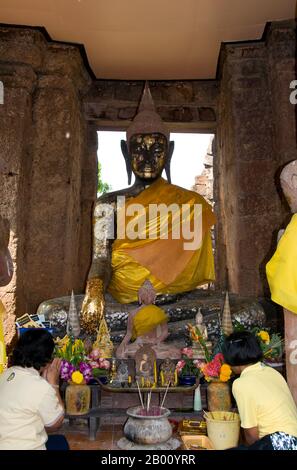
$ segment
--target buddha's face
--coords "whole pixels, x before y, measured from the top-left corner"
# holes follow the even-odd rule
[[[129,146],[132,170],[134,174],[142,179],[150,180],[160,177],[165,166],[168,149],[168,143],[166,138],[163,134],[157,133],[153,133],[151,134],[136,134],[132,136],[129,142]]]

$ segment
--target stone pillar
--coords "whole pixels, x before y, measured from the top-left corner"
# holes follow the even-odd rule
[[[283,221],[284,214],[275,182],[275,176],[280,167],[280,163],[296,157],[295,123],[293,106],[289,102],[289,82],[294,70],[292,51],[295,44],[295,22],[275,23],[268,33],[266,41],[244,44],[229,44],[223,47],[220,66],[221,78],[221,87],[218,123],[219,207],[219,215],[223,221],[223,238],[220,242],[226,246],[226,261],[229,274],[230,289],[234,292],[243,295],[262,295],[268,291],[266,279],[265,266],[275,248],[275,236]],[[278,75],[281,69],[283,75]],[[284,27],[286,32],[284,41]]]
[[[4,321],[5,339],[8,344],[14,335],[15,311],[23,311],[25,303],[24,294],[25,263],[24,256],[24,249],[26,236],[24,229],[28,215],[27,207],[24,203],[28,197],[28,188],[26,184],[30,168],[28,137],[30,136],[32,121],[32,93],[38,79],[32,68],[24,64],[12,64],[0,62],[0,79],[3,84],[4,94],[4,100],[0,107],[0,140],[1,144],[0,155],[2,170],[0,174],[0,212],[2,217],[8,219],[10,226],[10,242],[9,246],[14,264],[14,274],[11,282],[7,286],[0,288],[0,295],[8,313]]]
[[[92,255],[92,251],[90,248],[92,245],[92,214],[94,201],[96,200],[97,194],[97,178],[96,181],[98,163],[97,158],[98,141],[97,126],[90,121],[87,126],[87,150],[83,156],[83,166],[81,184],[81,226],[79,248],[79,270],[80,276],[78,277],[79,285],[77,285],[77,290],[80,291],[84,288],[91,263]]]
[[[40,302],[49,298],[69,294],[73,288],[82,292],[84,287],[84,277],[80,272],[81,240],[85,240],[84,253],[91,253],[91,240],[82,232],[91,230],[85,222],[88,216],[91,220],[91,204],[82,212],[84,198],[82,188],[86,187],[85,164],[87,149],[87,127],[83,114],[83,99],[91,81],[85,69],[78,47],[47,42],[42,34],[36,30],[13,28],[0,28],[0,79],[4,84],[4,105],[0,105],[1,142],[5,143],[0,155],[5,162],[5,173],[1,187],[1,215],[9,219],[11,226],[11,249],[16,265],[16,270],[13,281],[5,290],[4,300],[8,311],[20,315],[27,311],[32,314]],[[88,185],[94,201],[96,193],[96,173],[88,175]]]

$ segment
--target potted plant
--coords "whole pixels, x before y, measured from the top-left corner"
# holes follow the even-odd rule
[[[231,367],[225,363],[224,357],[222,353],[218,353],[209,361],[204,363],[200,362],[199,366],[202,374],[208,383],[207,391],[208,407],[209,411],[229,411],[231,408],[231,395],[228,381],[232,374]]]
[[[176,368],[179,379],[179,384],[183,386],[193,386],[196,382],[196,381],[199,376],[200,369],[199,368],[199,361],[193,359],[193,349],[188,347],[181,350],[182,359],[177,363]]]
[[[85,414],[89,411],[90,401],[90,389],[87,385],[93,377],[92,372],[92,368],[89,364],[83,342],[78,339],[75,340],[71,337],[66,337],[62,346],[57,345],[55,351],[55,356],[62,358],[62,362],[60,372],[61,379],[67,382],[67,386],[65,395],[66,411],[69,415],[80,415]]]
[[[253,331],[259,339],[261,348],[263,353],[263,361],[268,365],[275,367],[283,367],[283,361],[284,347],[283,349],[284,340],[279,333],[273,333],[270,335],[268,331],[264,329],[256,328]]]

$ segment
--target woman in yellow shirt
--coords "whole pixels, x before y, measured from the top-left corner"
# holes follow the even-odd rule
[[[236,332],[226,338],[223,351],[226,362],[230,365],[234,373],[240,375],[233,383],[232,392],[236,401],[247,446],[248,450],[297,450],[297,409],[289,388],[283,376],[277,371],[261,362],[263,354],[258,340],[255,335],[249,332]]]

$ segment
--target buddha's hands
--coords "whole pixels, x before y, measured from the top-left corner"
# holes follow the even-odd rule
[[[82,307],[81,320],[81,325],[85,332],[90,333],[95,333],[104,314],[105,305],[104,292],[104,284],[102,279],[98,278],[92,278],[87,281],[86,292]]]

